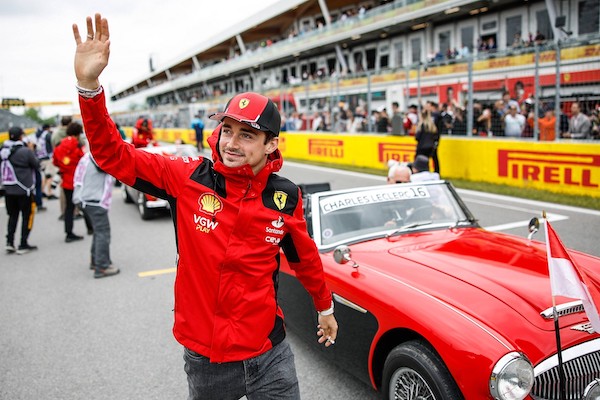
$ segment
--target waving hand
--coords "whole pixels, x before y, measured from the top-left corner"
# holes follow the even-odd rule
[[[87,34],[85,41],[82,41],[77,24],[73,24],[72,28],[76,45],[76,49],[74,65],[77,83],[82,88],[91,90],[96,89],[100,86],[99,77],[102,72],[108,63],[110,47],[108,21],[98,13],[95,16],[95,24],[93,24],[91,16],[86,18]]]

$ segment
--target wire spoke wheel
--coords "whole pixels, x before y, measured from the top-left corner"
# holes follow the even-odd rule
[[[421,376],[419,373],[410,368],[405,367],[397,370],[392,376],[390,388],[390,399],[401,400],[432,400],[436,398],[429,386]]]

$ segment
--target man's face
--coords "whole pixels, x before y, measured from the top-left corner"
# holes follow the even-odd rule
[[[577,103],[573,103],[571,107],[571,110],[572,114],[578,114],[579,112],[579,105]]]
[[[407,167],[405,168],[396,168],[392,177],[388,176],[387,181],[388,184],[405,183],[406,183],[410,182],[411,170]]]
[[[246,124],[242,123],[230,118],[226,117],[223,122],[220,135],[219,146],[220,155],[225,165],[232,168],[239,167],[249,164],[255,175],[265,166],[268,155],[277,150],[278,140],[277,136],[265,144],[266,133],[252,128]]]

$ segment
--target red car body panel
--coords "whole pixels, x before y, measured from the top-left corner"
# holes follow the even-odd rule
[[[417,232],[349,244],[356,267],[335,262],[332,251],[322,252],[322,259],[328,285],[334,294],[353,304],[365,309],[377,319],[377,330],[369,346],[368,369],[371,383],[376,389],[381,384],[382,352],[392,332],[400,337],[421,337],[434,347],[446,365],[466,399],[491,398],[488,385],[492,367],[504,355],[512,351],[523,352],[534,366],[556,352],[554,320],[543,318],[540,313],[552,306],[545,244],[509,235],[489,232],[480,228],[462,227]],[[600,336],[572,329],[573,325],[587,323],[585,313],[577,313],[560,318],[562,347],[566,348]],[[594,284],[598,284],[600,275],[600,259],[577,252],[572,252],[573,259],[583,268],[593,273]],[[344,345],[344,323],[340,321],[340,331],[335,347]],[[280,272],[294,276],[283,256]],[[558,298],[557,302],[567,302],[573,299]],[[336,315],[342,306],[336,303]]]

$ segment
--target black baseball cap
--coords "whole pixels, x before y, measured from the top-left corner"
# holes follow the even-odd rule
[[[248,125],[255,129],[266,132],[270,132],[275,136],[279,136],[281,124],[281,116],[275,104],[268,98],[255,92],[246,92],[234,96],[227,104],[224,111],[213,114],[208,118],[222,122],[225,117],[231,118]]]

